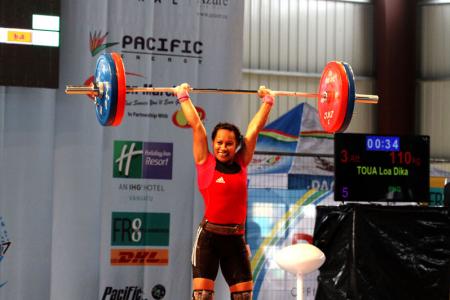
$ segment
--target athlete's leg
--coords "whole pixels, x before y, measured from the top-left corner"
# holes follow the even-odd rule
[[[221,269],[225,279],[230,287],[231,299],[234,300],[251,300],[253,287],[251,268],[248,253],[245,242],[242,236],[228,236],[228,240],[225,246],[224,246],[220,263]]]
[[[247,281],[247,282],[243,282],[230,286],[230,288],[231,300],[252,300],[253,281]]]
[[[192,300],[213,300],[214,298],[214,281],[210,279],[204,278],[194,278],[193,281],[193,289]]]
[[[217,275],[219,266],[219,258],[215,250],[214,243],[214,236],[210,233],[200,228],[199,227],[194,245],[192,256],[193,286],[192,300],[213,300],[214,292],[214,281]]]

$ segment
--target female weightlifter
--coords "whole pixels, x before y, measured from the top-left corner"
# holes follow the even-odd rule
[[[265,124],[274,101],[274,96],[271,90],[261,86],[258,91],[258,95],[262,100],[262,105],[249,124],[246,134],[242,137],[238,128],[234,125],[227,123],[218,123],[212,132],[212,154],[209,150],[206,130],[189,96],[190,85],[183,83],[174,89],[183,112],[192,129],[193,135],[193,155],[197,170],[198,187],[203,197],[205,205],[205,212],[204,217],[198,228],[192,255],[193,285],[192,300],[212,300],[214,293],[214,282],[220,265],[224,278],[229,286],[232,300],[251,300],[253,287],[248,248],[244,239],[244,227],[247,209],[247,166],[251,161],[256,145],[258,134]]]

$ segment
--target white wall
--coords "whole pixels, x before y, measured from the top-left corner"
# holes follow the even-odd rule
[[[419,45],[418,68],[418,112],[417,116],[419,125],[418,132],[431,136],[431,156],[434,157],[450,158],[450,139],[449,135],[450,121],[450,55],[449,51],[450,47],[450,1],[441,1],[448,3],[439,5],[418,5],[418,41]]]

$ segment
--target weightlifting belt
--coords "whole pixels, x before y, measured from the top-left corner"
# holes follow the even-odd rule
[[[208,220],[205,219],[204,218],[200,224],[200,228],[201,227],[207,231],[218,234],[225,235],[240,235],[244,233],[245,224],[226,224],[228,225],[210,223]]]

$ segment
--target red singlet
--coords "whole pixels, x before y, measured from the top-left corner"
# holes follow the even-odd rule
[[[241,224],[245,223],[247,208],[247,169],[239,159],[237,162],[241,168],[240,172],[235,174],[228,174],[219,172],[216,168],[216,159],[210,152],[207,159],[202,165],[196,165],[197,168],[198,182],[199,189],[203,197],[205,205],[205,217],[209,222],[219,224]]]

